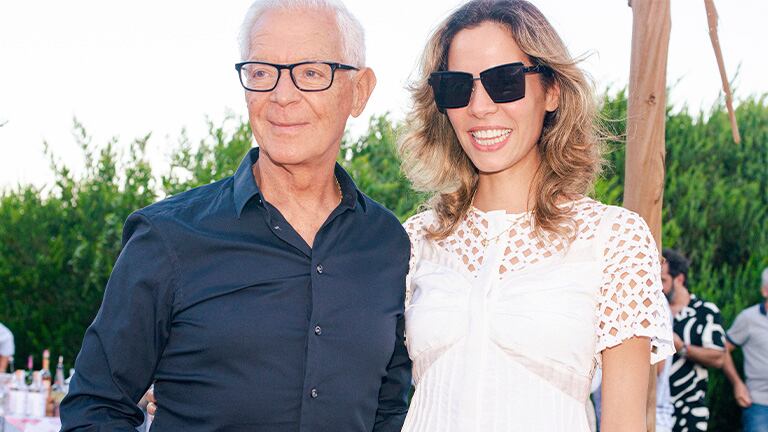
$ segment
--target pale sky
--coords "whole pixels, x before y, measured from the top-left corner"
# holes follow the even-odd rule
[[[228,112],[245,119],[244,97],[233,66],[239,59],[236,37],[242,17],[251,0],[206,1],[4,0],[0,2],[0,124],[7,123],[0,128],[0,189],[28,183],[40,186],[53,182],[42,144],[46,140],[56,156],[77,171],[82,165],[81,154],[72,135],[72,119],[76,117],[92,135],[94,144],[103,145],[115,136],[119,149],[126,149],[133,139],[152,132],[149,149],[156,173],[166,172],[163,164],[176,146],[183,127],[193,143],[205,136],[206,117],[219,124]],[[409,102],[405,87],[429,33],[461,0],[346,0],[348,7],[361,21],[366,31],[369,64],[378,75],[378,84],[364,114],[349,124],[353,133],[362,133],[371,115],[390,112],[393,119],[402,119]],[[583,66],[595,79],[599,89],[624,87],[628,81],[632,16],[626,0],[532,0],[550,20],[575,55],[589,54]],[[720,95],[720,79],[708,32],[703,0],[672,0],[672,28],[668,67],[668,84],[676,83],[670,98],[678,109],[686,104],[691,110],[708,109]],[[768,32],[764,21],[768,14],[768,2],[761,0],[715,0],[720,16],[720,36],[728,77],[735,82],[736,99],[767,92],[768,56],[764,55]]]

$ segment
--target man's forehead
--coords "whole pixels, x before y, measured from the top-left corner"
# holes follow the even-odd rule
[[[661,272],[662,276],[668,275],[668,271],[669,267],[667,261],[665,260],[661,262]]]
[[[285,61],[289,58],[293,61],[310,60],[332,60],[341,61],[342,49],[342,40],[336,20],[330,12],[304,9],[290,10],[277,9],[269,11],[255,21],[250,34],[250,57],[268,60]]]

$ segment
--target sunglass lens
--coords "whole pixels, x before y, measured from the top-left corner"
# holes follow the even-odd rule
[[[471,74],[460,72],[436,72],[431,75],[429,82],[433,89],[434,96],[437,107],[442,111],[446,109],[464,107],[468,105],[472,91],[473,82]]]
[[[515,101],[524,98],[525,94],[525,75],[522,63],[515,63],[495,67],[484,71],[480,74],[482,83],[488,94],[495,103],[506,103]]]

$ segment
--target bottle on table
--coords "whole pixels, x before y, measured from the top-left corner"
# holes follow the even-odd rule
[[[63,356],[59,356],[54,379],[51,391],[51,397],[53,404],[53,416],[59,417],[59,407],[68,390],[65,382],[64,373]]]
[[[8,407],[7,414],[11,416],[24,416],[26,413],[27,386],[25,380],[25,371],[20,369],[15,371],[14,376],[9,387],[8,396]]]
[[[26,383],[28,386],[32,384],[32,375],[34,368],[34,359],[33,355],[29,355],[27,361],[27,366],[25,379]]]
[[[65,388],[68,390],[70,383],[75,373],[75,369],[73,368],[72,367],[69,371],[69,375],[65,380]]]
[[[41,418],[45,416],[46,405],[47,401],[47,394],[44,388],[40,371],[34,371],[32,374],[33,378],[33,382],[31,386],[29,386],[26,399],[26,415],[33,418]]]
[[[43,353],[42,369],[40,371],[43,390],[46,399],[45,416],[49,417],[53,415],[54,405],[51,397],[52,377],[50,370],[50,352],[47,348]]]

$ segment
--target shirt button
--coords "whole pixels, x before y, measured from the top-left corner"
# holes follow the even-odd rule
[[[320,395],[319,394],[317,390],[318,389],[313,388],[310,393],[311,398],[316,398]]]
[[[322,274],[323,272],[323,268],[322,264],[318,264],[316,267],[316,270],[318,274]]]
[[[322,333],[322,328],[318,325],[319,326],[315,326],[314,331],[315,334],[317,335],[321,335]]]

